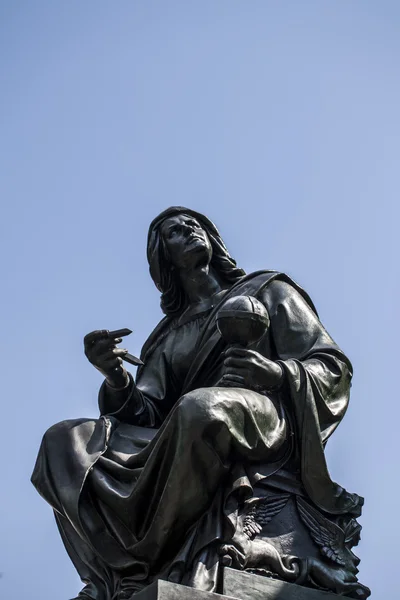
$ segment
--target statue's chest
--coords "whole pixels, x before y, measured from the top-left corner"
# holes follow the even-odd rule
[[[173,378],[177,387],[182,386],[190,369],[196,360],[199,348],[199,341],[203,333],[203,327],[208,319],[206,315],[187,323],[178,328],[169,336],[168,345],[168,360]],[[227,347],[225,343],[221,340],[216,346],[210,349],[210,355],[206,357],[202,365],[200,378],[205,386],[215,385],[222,375],[224,366],[224,351]],[[271,345],[270,333],[268,331],[257,344],[250,347],[257,351],[267,358],[273,359],[273,352]]]
[[[170,336],[168,352],[170,360],[169,361],[174,378],[178,385],[182,385],[195,359],[197,352],[199,339],[202,333],[203,328],[208,316],[202,316],[181,326],[174,331],[172,336]]]

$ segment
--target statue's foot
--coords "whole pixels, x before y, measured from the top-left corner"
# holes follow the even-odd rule
[[[330,565],[318,559],[309,559],[308,564],[308,577],[315,587],[329,590],[339,595],[360,600],[365,600],[370,596],[371,592],[369,588],[358,582],[356,576],[349,571],[342,568],[338,568]]]
[[[361,600],[365,600],[367,598],[371,595],[371,591],[369,588],[358,583],[354,590],[352,590],[349,594],[345,594],[349,597],[355,599]]]

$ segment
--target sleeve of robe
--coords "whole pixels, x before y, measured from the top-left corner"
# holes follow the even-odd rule
[[[343,418],[348,404],[352,369],[351,363],[331,338],[312,309],[303,297],[292,285],[276,278],[263,289],[260,298],[268,309],[271,321],[270,333],[278,361],[284,370],[285,378],[285,386],[282,392],[289,410],[294,417],[296,434],[300,448],[302,479],[305,489],[317,506],[332,514],[339,514],[350,511],[358,512],[362,500],[355,494],[350,494],[331,480],[327,467],[324,452],[324,444]]]
[[[130,381],[127,387],[121,390],[115,390],[111,388],[104,382],[100,389],[99,396],[99,407],[101,415],[115,416],[118,420],[134,425],[152,428],[160,426],[168,412],[176,396],[173,384],[173,377],[170,376],[166,356],[165,344],[161,343],[146,360],[146,364],[138,369],[136,383],[129,374]]]

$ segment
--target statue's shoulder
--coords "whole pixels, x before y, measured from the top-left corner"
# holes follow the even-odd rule
[[[273,296],[275,303],[283,302],[291,296],[296,296],[300,295],[314,312],[317,314],[316,307],[308,294],[298,283],[285,273],[277,271],[270,271],[265,270],[256,272],[249,275],[258,286],[257,295],[260,299],[263,295]]]
[[[156,346],[158,346],[161,340],[166,336],[173,326],[174,320],[173,318],[167,316],[162,319],[151,333],[145,342],[142,348],[141,355],[141,360],[145,362],[145,358],[152,353]]]

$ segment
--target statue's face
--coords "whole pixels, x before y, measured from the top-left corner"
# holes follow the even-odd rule
[[[209,264],[212,254],[212,248],[206,232],[195,218],[183,214],[171,217],[165,220],[161,227],[161,233],[172,262],[177,269],[189,269],[202,264]]]

